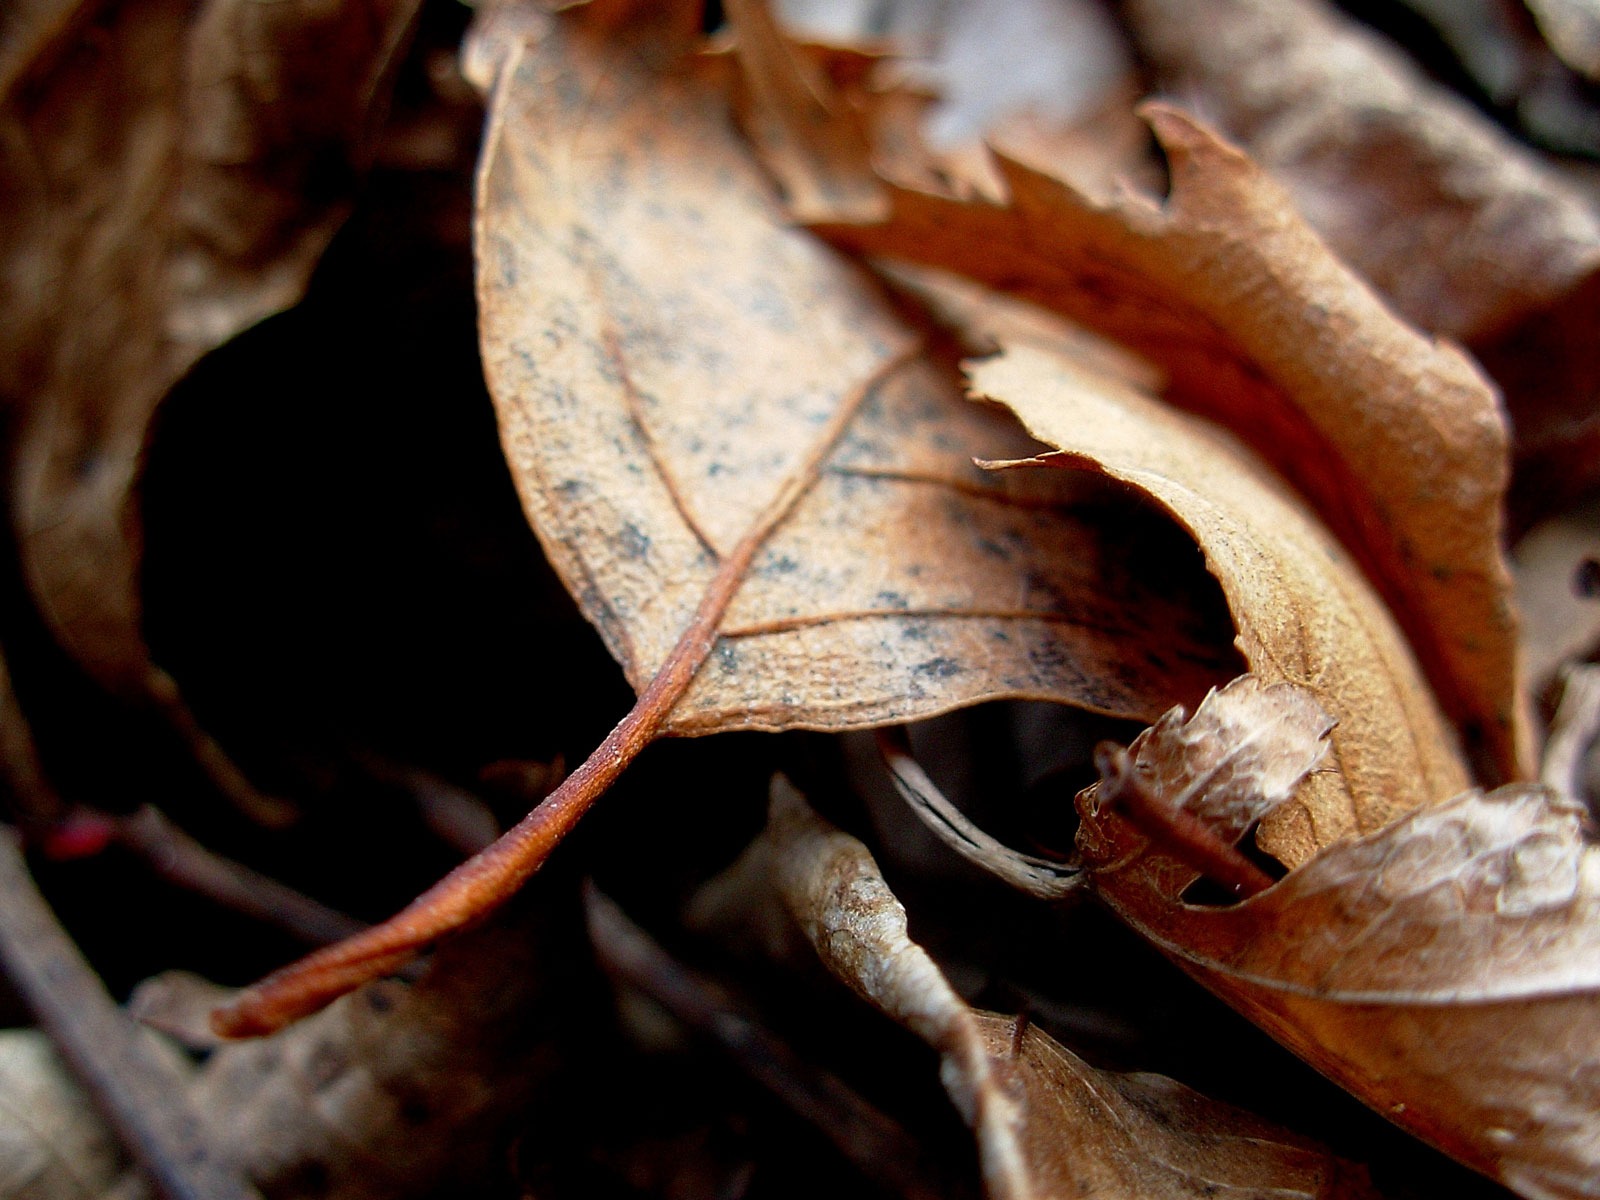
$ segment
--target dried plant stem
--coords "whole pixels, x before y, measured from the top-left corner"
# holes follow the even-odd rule
[[[364,923],[325,905],[273,879],[207,849],[155,809],[148,806],[116,823],[116,841],[146,861],[157,874],[174,884],[207,897],[228,908],[285,931],[312,946],[328,945],[359,933],[368,927]]]
[[[1600,667],[1591,663],[1569,666],[1563,674],[1563,691],[1546,746],[1541,772],[1541,781],[1568,798],[1584,803],[1587,799],[1581,779],[1584,759],[1600,732]]]
[[[1100,806],[1116,810],[1150,839],[1155,848],[1232,890],[1239,898],[1248,898],[1269,889],[1275,881],[1236,849],[1218,839],[1209,827],[1193,813],[1173,805],[1154,793],[1136,769],[1127,750],[1107,741],[1096,746],[1095,761],[1102,777],[1097,801]]]
[[[1086,879],[1081,865],[1074,861],[1058,862],[1012,849],[980,830],[944,795],[913,757],[907,736],[902,728],[877,730],[877,746],[896,791],[920,820],[943,842],[973,864],[1026,894],[1055,902],[1081,890]]]
[[[586,909],[591,938],[603,969],[658,1003],[690,1031],[714,1042],[756,1081],[824,1135],[859,1171],[890,1192],[914,1200],[931,1200],[952,1195],[952,1182],[936,1179],[926,1163],[927,1154],[905,1130],[831,1074],[806,1061],[664,951],[613,902],[591,885],[586,891]]]
[[[919,349],[915,347],[886,361],[842,402],[794,473],[719,564],[690,623],[635,704],[598,747],[556,790],[492,845],[457,868],[393,918],[339,944],[324,949],[265,978],[212,1016],[215,1030],[226,1037],[262,1036],[317,1010],[364,983],[395,970],[433,940],[481,918],[514,894],[630,763],[665,727],[671,714],[717,643],[720,625],[757,552],[815,482],[828,455],[867,398]]]
[[[259,1200],[259,1195],[232,1168],[213,1156],[201,1137],[202,1126],[186,1102],[183,1081],[141,1041],[134,1023],[118,1008],[36,888],[13,831],[0,829],[0,950],[6,973],[129,1151],[166,1200]]]

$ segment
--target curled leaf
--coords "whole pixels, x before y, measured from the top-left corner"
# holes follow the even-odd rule
[[[1092,371],[1052,349],[1020,345],[971,367],[974,390],[1009,405],[1038,438],[1064,451],[1015,466],[1073,467],[1101,471],[1136,488],[1169,510],[1196,537],[1224,590],[1238,630],[1238,644],[1252,671],[1266,683],[1288,682],[1307,688],[1338,725],[1331,735],[1333,770],[1314,775],[1292,802],[1269,817],[1257,838],[1263,848],[1291,866],[1349,833],[1374,831],[1405,810],[1434,802],[1467,786],[1455,744],[1403,638],[1360,572],[1292,494],[1250,454],[1200,419],[1172,410],[1119,377]]]
[[[1153,713],[1238,672],[1204,572],[1132,553],[1116,535],[1071,509],[1057,486],[998,485],[970,460],[974,445],[1036,446],[1003,414],[964,403],[951,371],[862,276],[788,221],[729,118],[727,63],[675,54],[645,23],[607,40],[606,9],[553,16],[528,5],[491,10],[467,52],[472,71],[492,95],[477,191],[476,256],[482,358],[509,465],[527,516],[550,560],[640,696],[591,755],[522,822],[391,920],[272,976],[218,1015],[218,1028],[233,1037],[265,1033],[392,969],[435,938],[477,919],[516,890],[646,744],[664,733],[867,727],[1004,696],[1063,700],[1109,713]]]
[[[1011,198],[1003,207],[892,188],[893,216],[881,225],[827,225],[821,231],[840,246],[951,270],[1082,322],[1140,351],[1168,373],[1170,398],[1229,427],[1295,483],[1372,580],[1405,631],[1445,707],[1486,755],[1482,770],[1496,778],[1530,773],[1531,747],[1517,668],[1508,575],[1500,552],[1501,506],[1507,475],[1505,430],[1492,392],[1465,355],[1402,326],[1295,214],[1284,194],[1242,154],[1177,109],[1152,105],[1146,112],[1168,157],[1173,187],[1164,203],[1127,192],[1104,204],[1003,156],[998,162]]]
[[[1032,445],[995,413],[961,403],[951,381],[869,284],[807,234],[790,226],[728,117],[726,64],[691,60],[653,71],[574,26],[530,19],[514,34],[506,21],[484,33],[500,63],[478,196],[479,292],[485,367],[509,461],[527,513],[551,560],[641,692],[666,662],[712,584],[765,521],[747,571],[719,585],[730,592],[714,650],[667,720],[668,731],[859,727],[922,716],[1003,695],[1069,700],[1101,711],[1160,711],[1159,695],[1201,695],[1221,664],[1204,628],[1092,524],[1075,518],[1037,487],[995,482],[970,464],[975,448]],[[1171,641],[1151,659],[1153,629]]]
[[[974,1011],[961,1000],[929,955],[908,936],[906,914],[862,843],[822,821],[782,779],[775,782],[769,827],[763,835],[783,898],[827,966],[865,999],[941,1052],[944,1087],[977,1136],[986,1193],[997,1200],[1094,1195],[1148,1198],[1274,1194],[1311,1197],[1370,1196],[1364,1171],[1247,1113],[1219,1104],[1161,1076],[1116,1074],[1095,1069],[1042,1032],[1017,1019]]]
[[[1203,110],[1282,183],[1310,225],[1419,328],[1467,343],[1502,387],[1518,444],[1519,492],[1568,497],[1595,480],[1600,446],[1599,381],[1587,348],[1595,342],[1596,293],[1600,290],[1600,219],[1586,199],[1551,167],[1465,102],[1429,82],[1403,55],[1320,0],[1205,0],[1201,3],[1143,0],[1129,7],[1134,30],[1165,86]],[[1551,9],[1571,13],[1582,5],[1553,3]],[[1213,35],[1193,37],[1197,21]]]
[[[1511,785],[1486,794],[1474,791],[1409,814],[1375,832],[1331,845],[1261,894],[1225,909],[1188,906],[1179,898],[1193,871],[1173,871],[1169,858],[1091,790],[1080,796],[1080,850],[1097,892],[1118,914],[1199,980],[1378,1111],[1466,1163],[1530,1197],[1589,1196],[1600,1164],[1600,851],[1580,836],[1581,809],[1534,785]],[[1180,739],[1154,736],[1140,748],[1140,758],[1168,778],[1204,774],[1213,742],[1202,736]],[[1235,804],[1220,812],[1196,808],[1221,839],[1236,836]],[[1243,811],[1259,811],[1275,803],[1265,788],[1242,797]]]

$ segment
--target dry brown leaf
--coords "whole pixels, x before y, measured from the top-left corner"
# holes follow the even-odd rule
[[[1364,1171],[1258,1118],[1207,1099],[1162,1076],[1115,1074],[1094,1069],[1038,1029],[967,1007],[925,951],[908,936],[907,915],[861,842],[824,823],[782,779],[775,781],[770,820],[759,846],[791,911],[829,968],[868,1001],[935,1047],[943,1057],[941,1077],[956,1106],[976,1133],[985,1188],[993,1200],[1093,1195],[1145,1200],[1168,1197],[1275,1195],[1318,1197],[1371,1195]]]
[[[116,1140],[41,1032],[27,1029],[0,1030],[0,1197],[4,1200],[96,1200],[111,1188],[124,1168]]]
[[[1174,410],[1119,377],[1098,373],[1051,349],[1020,345],[971,367],[974,391],[1011,406],[1036,438],[1064,449],[1034,464],[1099,470],[1155,499],[1194,535],[1224,590],[1238,630],[1238,645],[1252,671],[1268,683],[1288,681],[1306,687],[1339,724],[1332,737],[1335,770],[1319,774],[1260,830],[1261,846],[1292,866],[1345,835],[1375,831],[1405,811],[1453,795],[1468,784],[1452,737],[1399,631],[1355,565],[1280,480],[1240,446],[1200,419]]]
[[[1426,81],[1398,50],[1318,0],[1199,0],[1137,0],[1129,8],[1134,33],[1157,67],[1162,86],[1189,100],[1283,184],[1308,222],[1417,326],[1468,342],[1551,303],[1600,265],[1600,217],[1546,165],[1463,102]],[[1214,36],[1192,37],[1196,19]]]
[[[886,203],[868,164],[869,147],[861,115],[846,104],[820,69],[781,33],[768,7],[759,0],[731,0],[723,6],[736,35],[736,49],[745,67],[741,76],[758,94],[739,109],[751,137],[763,145],[764,156],[784,187],[786,203],[800,221],[838,215],[836,219],[872,221],[886,216]]]
[[[1128,9],[1136,32],[1166,86],[1195,104],[1281,181],[1309,223],[1409,319],[1425,330],[1467,342],[1504,389],[1525,476],[1552,498],[1570,495],[1600,473],[1600,379],[1588,350],[1600,335],[1595,313],[1600,310],[1600,215],[1550,167],[1467,104],[1431,84],[1398,52],[1317,0],[1140,0]],[[1198,21],[1211,36],[1192,36]]]
[[[1013,199],[1004,208],[893,189],[895,216],[881,226],[826,226],[824,234],[846,247],[945,268],[1042,304],[1129,344],[1168,371],[1173,400],[1229,425],[1299,486],[1373,579],[1403,626],[1448,710],[1484,748],[1490,775],[1522,775],[1532,769],[1529,737],[1517,673],[1507,574],[1498,546],[1505,475],[1505,433],[1491,392],[1465,356],[1401,326],[1294,215],[1283,195],[1250,161],[1177,110],[1153,106],[1148,113],[1171,163],[1172,195],[1163,205],[1129,193],[1104,206],[1013,161],[999,160]]]
[[[212,0],[201,8],[168,0],[132,0],[118,4],[34,5],[6,25],[0,116],[0,183],[11,216],[0,233],[0,270],[7,318],[0,346],[0,401],[13,428],[11,510],[29,588],[58,638],[97,679],[120,694],[177,706],[172,681],[152,667],[138,627],[138,530],[129,512],[129,495],[148,423],[159,398],[198,356],[249,323],[296,300],[313,265],[343,216],[386,102],[388,76],[417,6],[413,0],[328,5],[315,0],[276,4]]]
[[[1551,47],[1572,67],[1593,79],[1600,79],[1600,4],[1593,0],[1524,0]]]
[[[669,731],[696,734],[727,728],[854,727],[927,715],[1003,694],[1068,700],[1103,711],[1146,711],[1152,698],[1215,681],[1219,659],[1181,603],[1145,583],[1097,530],[1055,506],[1047,491],[996,485],[970,464],[971,453],[1021,436],[997,414],[960,403],[949,376],[916,350],[916,337],[851,269],[786,220],[727,118],[722,63],[703,61],[659,74],[559,23],[513,33],[502,22],[488,56],[501,61],[479,189],[480,304],[485,365],[514,477],[541,543],[636,688],[642,691],[666,661],[720,572],[770,514],[778,514],[717,630],[718,646],[670,717]],[[1173,639],[1153,662],[1144,656],[1154,629]]]
[[[1100,799],[1105,783],[1080,795],[1080,852],[1098,893],[1119,915],[1201,981],[1339,1083],[1413,1133],[1531,1198],[1593,1196],[1600,1162],[1600,853],[1580,835],[1581,808],[1535,785],[1509,785],[1486,795],[1475,790],[1323,851],[1260,895],[1225,909],[1185,905],[1180,894],[1194,877]],[[1132,746],[1132,770],[1170,780],[1205,776],[1216,736],[1198,713],[1182,738],[1177,713]],[[1214,832],[1228,841],[1238,837],[1241,821],[1272,808],[1277,800],[1264,789],[1231,794]],[[1287,727],[1290,753],[1315,761],[1316,726]],[[1203,801],[1189,809],[1210,822],[1213,806]]]
[[[555,1083],[567,1059],[550,1051],[551,1042],[587,1037],[585,1012],[600,1011],[587,974],[589,960],[573,888],[527,919],[498,924],[450,943],[417,985],[385,980],[273,1038],[216,1048],[194,1080],[190,1095],[218,1147],[268,1196],[310,1194],[343,1200],[387,1200],[453,1193],[493,1172],[503,1160],[507,1120]]]
[[[841,88],[796,68],[795,54],[819,48],[790,43],[790,55],[778,53],[771,21],[729,9],[735,29],[759,19],[759,27],[738,32],[763,50],[759,54],[740,52],[746,83],[758,101],[742,119],[766,165],[785,190],[790,211],[799,221],[855,222],[881,218],[888,201],[880,182],[886,179],[911,188],[1002,200],[1006,187],[994,164],[991,147],[1099,195],[1130,177],[1158,185],[1161,173],[1150,151],[1148,129],[1134,111],[1143,86],[1133,69],[1129,49],[1101,6],[1089,0],[987,0],[953,7],[910,4],[854,14],[855,21],[825,21],[828,35],[880,50],[877,69]],[[804,156],[767,131],[816,127],[821,112],[832,116],[818,127]],[[805,28],[813,15],[802,10],[785,13]]]

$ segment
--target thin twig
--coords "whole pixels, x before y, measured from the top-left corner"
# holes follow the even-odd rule
[[[226,1037],[262,1036],[317,1010],[360,985],[398,969],[430,942],[482,918],[516,892],[631,762],[667,726],[672,713],[718,642],[719,627],[758,550],[814,485],[825,460],[868,397],[915,354],[915,348],[885,362],[839,406],[800,465],[719,564],[691,621],[630,711],[562,784],[498,841],[457,868],[395,916],[342,943],[327,947],[263,979],[213,1015],[214,1029]]]
[[[584,893],[589,932],[601,965],[609,974],[648,996],[692,1032],[711,1041],[752,1078],[820,1132],[867,1177],[888,1190],[911,1200],[947,1200],[951,1193],[949,1180],[937,1180],[920,1145],[901,1127],[833,1075],[809,1063],[667,953],[627,917],[619,907],[591,884]]]
[[[1600,735],[1600,665],[1580,664],[1568,667],[1563,673],[1563,692],[1551,728],[1541,769],[1541,781],[1564,796],[1582,803],[1589,803],[1582,780],[1585,758]]]
[[[326,946],[362,932],[367,925],[250,868],[208,850],[154,808],[148,806],[116,822],[116,841],[143,859],[161,878],[283,931],[312,946]]]
[[[985,833],[962,813],[933,782],[913,756],[903,727],[880,729],[876,734],[878,749],[896,791],[912,811],[936,837],[974,865],[1024,893],[1044,900],[1060,900],[1081,890],[1086,879],[1081,866],[1074,861],[1058,862],[1017,851]]]
[[[185,1100],[184,1081],[142,1043],[135,1025],[117,1006],[36,888],[13,830],[0,827],[0,959],[10,980],[141,1168],[166,1200],[260,1200],[259,1195],[235,1170],[213,1154],[204,1141],[201,1124]]]

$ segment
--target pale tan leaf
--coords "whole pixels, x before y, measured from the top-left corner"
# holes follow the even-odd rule
[[[1039,1030],[967,1007],[923,948],[909,938],[906,914],[862,843],[820,820],[784,780],[775,781],[769,826],[762,838],[783,899],[828,967],[859,994],[941,1052],[943,1083],[977,1137],[986,1192],[995,1200],[1091,1195],[1146,1200],[1172,1197],[1276,1195],[1314,1197],[1370,1195],[1364,1171],[1258,1118],[1207,1099],[1160,1075],[1118,1075],[1093,1068]]]
[[[1263,848],[1292,866],[1344,835],[1376,831],[1403,811],[1448,797],[1467,785],[1454,742],[1406,644],[1379,600],[1350,559],[1280,480],[1234,442],[1200,419],[1171,409],[1118,377],[1093,372],[1055,351],[1023,345],[971,366],[974,390],[1010,406],[1035,436],[1064,452],[1034,460],[1034,465],[1095,469],[1131,485],[1167,509],[1196,537],[1226,594],[1238,631],[1238,645],[1253,672],[1265,683],[1291,682],[1306,687],[1337,724],[1332,736],[1333,770],[1319,774],[1264,825],[1258,838]]]
[[[995,481],[969,461],[986,446],[1033,446],[1000,414],[962,403],[949,373],[917,350],[917,337],[866,283],[806,233],[792,228],[727,118],[725,64],[703,61],[660,72],[564,23],[522,14],[490,25],[476,59],[499,64],[479,192],[479,290],[485,365],[511,467],[529,517],[548,554],[638,690],[666,661],[720,571],[772,519],[719,627],[716,648],[670,717],[669,730],[692,734],[728,728],[851,727],[906,719],[1001,695],[1065,699],[1104,711],[1148,711],[1155,696],[1186,692],[1192,701],[1218,678],[1219,656],[1187,599],[1164,594],[1109,537],[1059,504],[1051,487]]]
[[[1234,846],[1255,823],[1285,804],[1329,748],[1324,740],[1335,723],[1307,690],[1282,682],[1267,686],[1254,676],[1244,676],[1206,697],[1190,718],[1181,708],[1171,710],[1134,740],[1124,754],[1097,753],[1103,775],[1093,803],[1128,808],[1156,797],[1164,814],[1194,817],[1227,846]],[[1186,883],[1207,866],[1190,851]],[[1236,882],[1238,872],[1214,872],[1222,882]]]
[[[1526,0],[1527,6],[1551,46],[1570,66],[1593,79],[1600,79],[1600,4],[1593,0]]]
[[[0,399],[15,424],[11,508],[28,583],[55,635],[100,682],[127,696],[175,704],[171,681],[152,668],[140,633],[136,574],[139,548],[129,495],[147,425],[158,399],[199,355],[251,322],[295,300],[348,204],[386,101],[386,80],[416,8],[415,0],[327,5],[317,0],[272,4],[212,0],[201,8],[163,0],[30,7],[35,19],[8,24],[0,130],[0,188],[7,196],[9,218],[0,234],[0,278],[7,315],[0,343]]]
[[[124,1169],[117,1143],[43,1033],[33,1029],[0,1030],[0,1197],[4,1200],[93,1200],[108,1191]]]
[[[757,0],[729,0],[724,9],[736,35],[736,50],[744,66],[742,77],[754,93],[752,102],[741,106],[741,120],[753,140],[762,145],[765,159],[784,187],[786,203],[799,219],[877,220],[886,215],[887,201],[869,167],[870,146],[861,114],[851,108],[814,63],[781,33],[767,5]]]
[[[1145,850],[1145,839],[1092,789],[1080,796],[1080,851],[1099,895],[1123,918],[1209,987],[1374,1108],[1454,1156],[1530,1197],[1592,1197],[1600,1166],[1600,852],[1580,834],[1581,808],[1535,785],[1509,785],[1487,795],[1473,791],[1322,851],[1269,890],[1230,908],[1200,908],[1179,901],[1187,877]],[[1144,747],[1145,754],[1188,756],[1196,744]],[[1200,769],[1175,761],[1167,772]]]
[[[1128,8],[1136,34],[1159,70],[1161,82],[1214,120],[1282,183],[1310,224],[1409,319],[1423,329],[1468,343],[1504,389],[1524,473],[1520,490],[1570,496],[1600,472],[1600,380],[1587,349],[1596,341],[1596,297],[1600,292],[1600,216],[1558,173],[1465,102],[1429,82],[1401,53],[1319,0],[1141,0]],[[1555,3],[1549,7],[1575,15],[1581,4]],[[1198,22],[1210,36],[1192,36]]]
[[[1056,180],[1001,158],[1011,201],[1002,207],[894,189],[894,216],[878,226],[827,226],[822,232],[842,246],[949,269],[1054,309],[1129,344],[1167,371],[1173,401],[1221,421],[1251,444],[1302,490],[1372,579],[1402,625],[1447,709],[1485,753],[1485,773],[1502,777],[1531,771],[1531,746],[1518,679],[1507,573],[1499,548],[1507,439],[1492,392],[1466,357],[1401,325],[1295,215],[1284,195],[1248,159],[1176,109],[1152,107],[1148,114],[1171,163],[1172,193],[1163,204],[1131,193],[1101,205]]]

